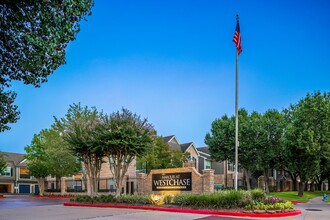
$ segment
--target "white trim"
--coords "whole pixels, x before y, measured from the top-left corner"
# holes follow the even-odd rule
[[[193,142],[192,142],[188,148],[187,148],[185,152],[187,152],[191,147],[192,145],[195,150],[197,154],[197,156],[200,156],[199,152],[195,146]]]
[[[200,151],[196,150],[201,154],[203,154],[207,156],[211,157],[211,155],[207,153]],[[197,149],[198,149],[198,148],[197,147]]]
[[[199,157],[205,159],[203,160],[207,160],[209,158],[199,155]]]
[[[27,160],[28,159],[23,159],[22,161],[17,164],[17,166],[22,163],[26,162]]]
[[[180,145],[180,144],[178,140],[174,134],[173,137],[166,143],[170,143],[174,138],[176,142],[176,143]]]

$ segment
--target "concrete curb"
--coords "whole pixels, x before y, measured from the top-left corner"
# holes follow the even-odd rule
[[[269,213],[262,214],[250,213],[234,212],[230,212],[211,210],[200,210],[194,209],[174,208],[158,207],[136,206],[123,205],[107,204],[90,204],[76,203],[66,202],[65,201],[64,206],[73,206],[88,207],[109,208],[116,208],[137,209],[147,210],[158,211],[175,212],[184,213],[199,214],[214,215],[225,216],[246,217],[250,217],[269,218],[286,217],[299,215],[302,213],[300,210],[292,211],[294,212],[278,213],[271,214]]]

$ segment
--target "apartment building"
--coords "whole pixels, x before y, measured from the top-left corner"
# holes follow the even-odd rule
[[[7,162],[7,166],[4,171],[0,175],[0,193],[18,193],[23,194],[38,193],[39,189],[37,181],[35,178],[29,175],[29,172],[26,166],[26,159],[24,158],[24,154],[6,152],[2,152],[4,153],[4,158]]]
[[[219,162],[212,159],[209,151],[209,147],[207,146],[205,147],[201,147],[197,148],[197,150],[199,154],[198,161],[199,165],[198,170],[201,173],[203,169],[213,169],[214,171],[214,182],[215,188],[221,188],[225,186],[229,187],[233,187],[234,185],[234,171],[235,173],[234,163],[229,161],[223,161]],[[242,186],[243,184],[243,173],[239,166],[238,171],[238,186]]]

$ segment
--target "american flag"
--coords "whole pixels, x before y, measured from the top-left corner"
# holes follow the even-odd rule
[[[239,22],[237,19],[237,23],[233,39],[232,41],[235,43],[238,55],[240,55],[240,54],[242,51],[241,36],[240,31]]]

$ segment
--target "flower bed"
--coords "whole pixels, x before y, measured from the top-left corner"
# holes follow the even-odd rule
[[[116,198],[111,195],[103,195],[95,197],[83,196],[78,196],[69,200],[75,204],[89,204],[105,206],[108,204],[115,206],[146,207],[151,208],[156,207],[178,209],[200,210],[234,212],[240,212],[262,214],[267,213],[271,214],[293,212],[294,210],[294,206],[291,202],[272,197],[266,197],[265,193],[261,190],[241,191],[227,190],[229,191],[218,191],[214,193],[206,193],[198,195],[187,193],[179,194],[174,196],[170,195],[123,195]]]

